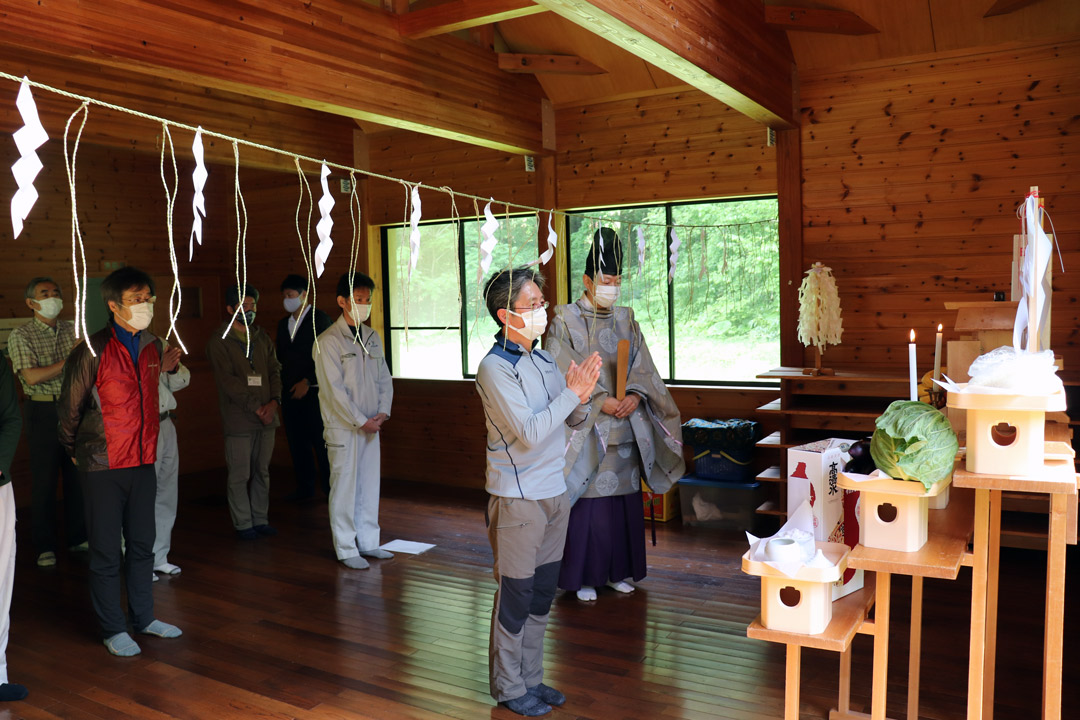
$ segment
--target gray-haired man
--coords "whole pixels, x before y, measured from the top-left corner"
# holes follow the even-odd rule
[[[57,476],[61,474],[67,544],[72,551],[84,551],[88,549],[82,492],[75,469],[61,446],[57,433],[57,404],[61,391],[65,361],[77,342],[73,321],[58,319],[63,303],[59,286],[50,277],[34,277],[25,289],[26,306],[33,311],[33,320],[11,332],[7,347],[13,367],[28,401],[25,405],[25,425],[31,462],[32,508],[32,535],[38,566],[49,567],[56,564],[56,518]]]
[[[488,506],[488,533],[494,556],[494,574],[498,584],[492,617],[489,666],[491,693],[497,701],[522,716],[540,716],[566,701],[561,692],[543,684],[543,639],[562,557],[570,506],[563,474],[564,422],[572,427],[585,421],[589,400],[599,375],[601,359],[595,352],[579,366],[572,362],[564,378],[553,358],[535,345],[547,324],[546,305],[542,292],[542,276],[524,267],[495,273],[485,284],[486,307],[501,328],[494,344],[479,366],[475,385],[484,405],[487,426],[486,487],[490,496]]]

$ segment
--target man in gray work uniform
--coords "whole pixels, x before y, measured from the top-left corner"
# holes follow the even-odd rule
[[[589,400],[600,372],[601,358],[595,352],[579,365],[571,363],[564,380],[552,356],[535,346],[547,323],[547,306],[542,293],[543,276],[526,267],[497,272],[485,284],[486,307],[501,329],[492,348],[478,366],[476,386],[484,407],[487,427],[486,488],[490,495],[488,506],[488,533],[494,556],[494,574],[499,586],[494,599],[489,656],[491,693],[499,703],[524,716],[540,716],[566,701],[562,693],[542,683],[543,638],[559,572],[570,507],[563,473],[564,423],[572,427],[585,421]]]

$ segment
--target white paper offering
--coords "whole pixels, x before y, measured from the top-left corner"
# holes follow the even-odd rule
[[[828,560],[820,550],[816,549],[813,533],[813,516],[809,501],[804,501],[777,533],[769,538],[759,538],[748,532],[746,533],[750,548],[749,560],[763,563],[790,577],[795,576],[803,566],[826,569],[836,565]],[[777,560],[770,558],[768,551],[769,543],[777,539],[793,539],[801,550],[796,557],[787,557]]]
[[[434,544],[425,543],[400,539],[397,539],[384,544],[379,548],[390,552],[408,554],[420,554],[435,547]]]

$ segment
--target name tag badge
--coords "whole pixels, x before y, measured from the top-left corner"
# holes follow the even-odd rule
[[[249,375],[247,379],[248,381],[247,383],[249,387],[262,387],[262,379],[261,375]]]

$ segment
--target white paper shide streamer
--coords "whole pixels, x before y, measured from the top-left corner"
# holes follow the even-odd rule
[[[646,248],[646,242],[643,230],[641,226],[636,227],[637,237],[638,264],[639,266],[638,273],[639,277],[643,271],[644,267]]]
[[[673,227],[670,233],[671,242],[669,246],[670,256],[669,283],[674,280],[678,257],[679,248],[682,243],[678,236],[676,229]]]
[[[1024,253],[1020,276],[1023,297],[1018,305],[1016,318],[1014,323],[1013,346],[1017,352],[1023,351],[1022,339],[1024,332],[1028,332],[1027,345],[1030,350],[1037,346],[1036,336],[1043,318],[1046,301],[1044,282],[1052,251],[1052,244],[1041,226],[1041,215],[1037,196],[1033,193],[1026,198],[1021,210],[1027,242]],[[1037,315],[1034,319],[1030,317],[1029,302],[1032,297],[1035,298]]]
[[[17,97],[16,104],[24,125],[13,134],[20,156],[11,168],[18,188],[11,201],[11,217],[13,228],[13,238],[17,238],[23,228],[23,224],[39,196],[33,184],[43,165],[35,150],[48,140],[48,136],[40,120],[27,78],[24,77]]]
[[[321,179],[322,195],[319,201],[320,219],[316,226],[316,230],[319,242],[314,252],[317,278],[322,276],[325,268],[325,263],[333,246],[333,242],[331,238],[331,231],[333,224],[330,212],[335,203],[328,186],[329,169],[324,162],[321,167]]]
[[[484,212],[486,220],[480,229],[482,239],[480,245],[480,256],[478,277],[483,277],[488,271],[492,263],[493,253],[498,241],[494,234],[499,227],[499,224],[491,211],[491,206],[493,198],[485,205]]]
[[[806,273],[799,290],[799,300],[800,308],[798,324],[798,340],[807,347],[814,346],[823,353],[827,344],[840,344],[843,331],[840,301],[837,287],[831,269],[816,261]]]
[[[196,241],[202,246],[202,221],[206,214],[206,205],[203,191],[208,177],[208,171],[205,165],[204,149],[202,139],[202,129],[200,125],[196,132],[192,146],[192,150],[196,165],[192,176],[194,191],[192,204],[193,214],[193,223],[192,230],[189,240],[189,262],[193,259],[194,245]]]
[[[421,235],[419,229],[419,224],[422,217],[422,207],[418,187],[413,184],[410,194],[410,232],[409,241],[410,247],[409,278],[419,262],[420,244]]]
[[[547,239],[548,247],[541,255],[540,261],[542,265],[546,265],[553,256],[557,243],[557,235],[553,228],[552,221],[553,211],[549,211],[547,227]]]

